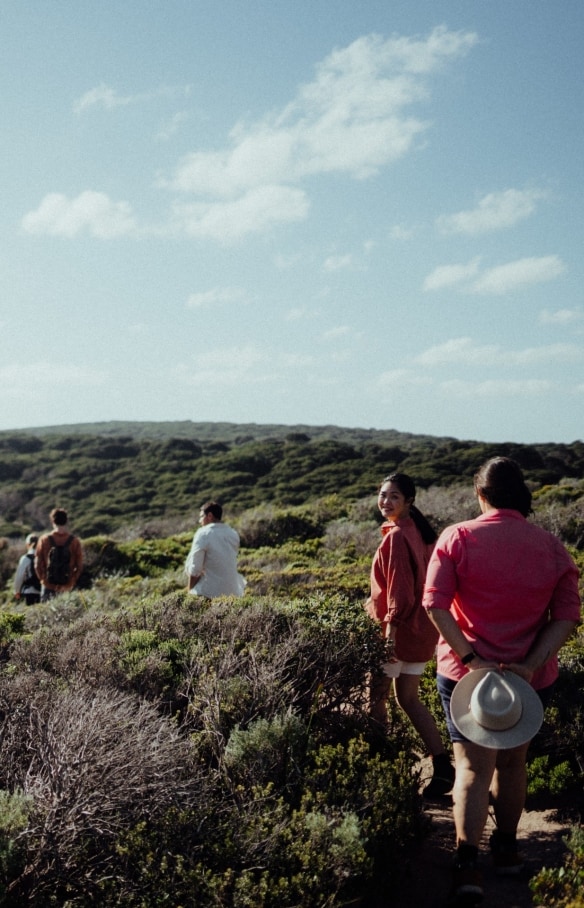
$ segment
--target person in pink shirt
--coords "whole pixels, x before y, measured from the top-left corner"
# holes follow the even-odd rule
[[[454,779],[454,770],[432,714],[419,697],[420,680],[427,661],[434,656],[438,634],[421,605],[427,564],[437,535],[427,520],[414,504],[416,490],[413,480],[405,473],[394,473],[383,480],[378,493],[378,507],[385,520],[381,528],[382,540],[374,557],[371,570],[371,594],[365,605],[367,613],[379,623],[388,648],[388,661],[381,668],[381,673],[373,676],[370,683],[370,714],[384,728],[388,725],[387,702],[392,682],[396,701],[409,718],[433,759],[433,776],[423,793],[427,797],[439,797],[451,790]]]
[[[526,759],[529,742],[510,749],[486,748],[465,738],[451,721],[450,700],[457,681],[470,671],[489,668],[516,673],[537,691],[545,707],[558,673],[557,654],[580,621],[580,600],[578,590],[578,569],[565,548],[556,537],[526,520],[531,511],[531,495],[518,464],[509,458],[495,457],[486,462],[475,476],[474,486],[481,512],[479,517],[446,528],[438,539],[428,566],[423,603],[440,634],[437,650],[437,682],[454,750],[456,774],[453,796],[457,850],[454,868],[454,892],[460,897],[482,899],[482,879],[478,865],[478,849],[492,799],[497,828],[489,841],[496,872],[513,875],[523,868],[515,837],[525,802],[527,782]]]

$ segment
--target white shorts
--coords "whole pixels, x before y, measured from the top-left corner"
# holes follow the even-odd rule
[[[390,678],[398,678],[401,674],[408,675],[422,675],[426,666],[426,662],[404,662],[397,659],[389,662],[383,663],[382,668],[383,675]]]

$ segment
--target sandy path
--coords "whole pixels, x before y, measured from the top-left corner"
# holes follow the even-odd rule
[[[566,849],[563,839],[567,836],[571,826],[579,823],[578,805],[570,804],[549,809],[549,803],[535,806],[528,801],[528,809],[524,810],[518,832],[518,836],[524,867],[520,875],[513,877],[501,877],[496,875],[490,864],[489,837],[495,826],[493,818],[490,814],[483,836],[480,856],[485,892],[480,908],[539,908],[532,895],[528,882],[544,867],[561,867]],[[447,797],[440,801],[428,802],[425,811],[430,821],[430,832],[422,844],[409,855],[405,862],[403,883],[372,902],[367,902],[366,908],[455,908],[450,893],[455,838],[451,798]],[[422,761],[422,780],[427,780],[431,774],[431,763],[427,758]]]

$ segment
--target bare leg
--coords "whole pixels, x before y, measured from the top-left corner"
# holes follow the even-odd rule
[[[514,834],[517,829],[525,803],[527,786],[526,758],[529,742],[517,748],[497,752],[495,772],[491,789],[496,820],[498,829],[503,833]]]
[[[402,674],[394,680],[394,690],[397,703],[406,714],[432,756],[446,752],[433,716],[419,698],[419,688],[421,676]]]
[[[388,724],[387,703],[391,688],[391,679],[385,675],[371,675],[369,682],[369,698],[370,696],[369,708],[371,717],[380,724],[383,728],[387,728]]]
[[[489,791],[495,768],[498,752],[469,742],[454,742],[453,747],[455,759],[456,775],[453,791],[453,810],[457,843],[463,842],[478,848],[487,819],[489,802]]]

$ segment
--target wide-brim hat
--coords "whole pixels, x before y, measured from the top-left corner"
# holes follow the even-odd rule
[[[537,733],[543,721],[543,705],[535,690],[524,680],[513,672],[486,668],[468,672],[456,685],[451,696],[451,714],[454,725],[469,741],[490,749],[507,749],[519,746],[529,741]]]

